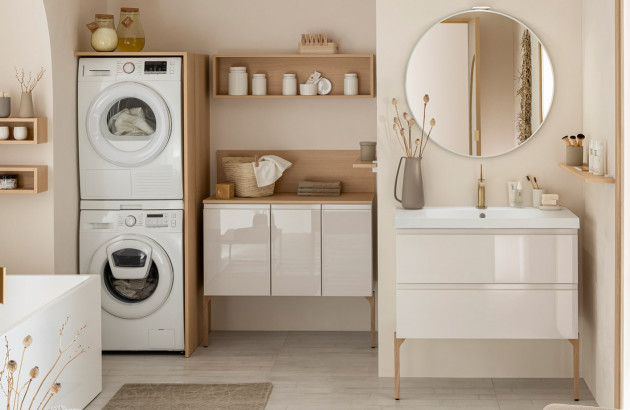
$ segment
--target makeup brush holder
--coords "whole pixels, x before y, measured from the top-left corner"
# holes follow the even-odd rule
[[[566,146],[566,166],[583,166],[583,146]]]

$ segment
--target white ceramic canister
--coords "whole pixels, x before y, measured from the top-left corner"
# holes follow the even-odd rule
[[[296,74],[290,73],[286,73],[283,77],[283,95],[297,95],[297,81]]]
[[[267,91],[267,84],[266,75],[264,74],[255,74],[253,75],[252,84],[252,95],[266,95]]]
[[[358,82],[358,77],[356,73],[346,73],[344,79],[344,95],[358,95],[358,89],[359,91]]]
[[[588,172],[592,174],[593,172],[592,165],[593,167],[593,154],[594,142],[593,140],[589,140],[588,151]]]
[[[228,82],[228,95],[248,95],[248,75],[245,67],[230,67]]]
[[[605,174],[605,166],[606,150],[604,141],[600,140],[593,141],[593,152],[592,157],[593,163],[588,167],[593,170],[593,175],[597,175],[600,176]]]

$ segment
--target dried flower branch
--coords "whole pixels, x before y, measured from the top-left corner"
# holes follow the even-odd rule
[[[412,132],[413,126],[417,124],[416,120],[408,113],[404,112],[402,118],[407,122],[407,128],[404,127],[399,115],[398,106],[398,100],[394,97],[391,104],[395,107],[396,115],[393,120],[393,129],[396,135],[397,139],[407,158],[422,158],[429,138],[433,128],[436,123],[435,119],[431,119],[430,124],[431,128],[428,133],[425,133],[426,110],[429,99],[429,95],[425,94],[423,98],[424,105],[421,135],[420,139],[415,139],[414,144],[415,146],[412,145]]]
[[[32,92],[35,87],[39,82],[42,78],[45,72],[45,68],[43,66],[33,79],[32,71],[28,73],[28,77],[29,78],[25,79],[25,72],[23,68],[19,71],[18,71],[17,67],[14,67],[17,81],[19,82],[20,86],[22,92]]]

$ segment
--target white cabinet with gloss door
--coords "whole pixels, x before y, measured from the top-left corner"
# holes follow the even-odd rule
[[[270,205],[246,204],[248,205],[205,205],[204,212],[204,293],[208,295],[261,296],[270,294]]]
[[[317,204],[271,204],[271,211],[271,295],[276,296],[321,296],[321,206]]]
[[[373,291],[372,258],[372,213],[370,205],[331,205],[323,204],[322,209],[322,296],[371,296]]]

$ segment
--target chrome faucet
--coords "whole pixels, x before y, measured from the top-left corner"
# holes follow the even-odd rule
[[[478,203],[476,208],[479,209],[486,209],[487,207],[485,201],[485,181],[483,177],[483,167],[481,163],[480,166],[480,177],[478,181]]]

